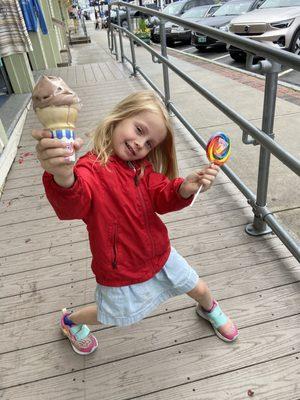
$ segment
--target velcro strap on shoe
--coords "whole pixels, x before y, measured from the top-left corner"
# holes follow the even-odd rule
[[[219,305],[217,305],[213,310],[212,312],[206,313],[205,314],[213,326],[217,329],[228,322],[228,317],[224,314]]]
[[[78,340],[79,341],[84,339],[89,335],[90,331],[90,330],[87,325],[83,324],[77,324],[79,325],[74,325],[74,326],[70,328],[71,333],[75,336],[76,340]]]

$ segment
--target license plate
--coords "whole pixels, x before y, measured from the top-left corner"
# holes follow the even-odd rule
[[[205,43],[206,41],[206,37],[205,36],[201,36],[197,38],[198,43]]]

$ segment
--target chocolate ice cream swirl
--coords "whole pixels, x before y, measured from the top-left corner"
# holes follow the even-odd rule
[[[71,89],[68,86],[60,77],[50,76],[41,76],[33,90],[32,97],[33,107],[35,111],[37,107],[38,108],[43,108],[51,106],[59,107],[60,106],[74,106],[80,109],[80,100],[76,93]]]

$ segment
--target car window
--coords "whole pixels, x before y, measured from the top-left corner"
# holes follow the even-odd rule
[[[200,18],[205,16],[208,10],[209,6],[202,6],[198,7],[194,7],[188,11],[183,14],[182,17],[183,18]]]
[[[300,6],[300,0],[265,0],[265,2],[258,8],[272,8],[287,7],[296,6]]]
[[[191,9],[196,6],[196,1],[190,1],[184,6],[183,11],[185,12],[189,10],[190,9]]]
[[[248,11],[251,6],[253,2],[254,1],[244,1],[242,2],[229,2],[222,5],[214,14],[214,16],[237,15],[239,15],[244,13]]]
[[[196,0],[196,1],[195,5],[197,6],[210,5],[215,3],[219,1],[215,0],[217,1],[213,0]]]
[[[182,2],[178,2],[176,3],[172,3],[168,5],[168,6],[164,8],[163,13],[167,14],[168,15],[174,15],[180,13],[182,6]]]
[[[211,16],[215,13],[218,8],[220,8],[220,5],[215,5],[217,6],[212,6],[209,11],[207,15],[207,16]]]

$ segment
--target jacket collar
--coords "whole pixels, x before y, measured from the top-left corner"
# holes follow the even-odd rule
[[[124,168],[128,168],[132,169],[132,165],[135,167],[133,168],[139,169],[143,166],[146,167],[151,165],[151,164],[145,157],[144,159],[131,161],[132,162],[125,161],[118,157],[118,156],[114,154],[109,157],[109,162],[113,163],[117,163],[119,165]]]

